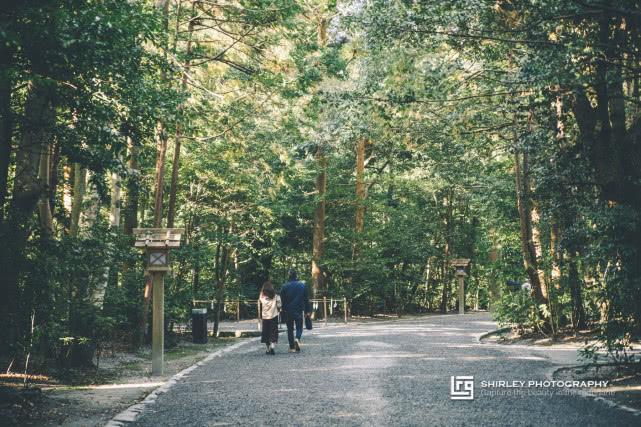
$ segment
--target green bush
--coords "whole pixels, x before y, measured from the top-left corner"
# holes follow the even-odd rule
[[[536,314],[535,303],[533,299],[526,290],[518,290],[504,293],[495,305],[494,318],[501,326],[515,326],[521,329],[533,328],[539,325],[540,320]]]

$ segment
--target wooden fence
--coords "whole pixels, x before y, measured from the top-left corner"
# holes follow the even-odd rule
[[[324,298],[310,299],[310,303],[313,309],[313,314],[322,309],[322,321],[327,322],[328,318],[333,315],[334,309],[340,304],[342,305],[343,319],[346,324],[348,322],[349,314],[349,306],[347,298],[332,298],[322,297]],[[225,304],[225,308],[230,306],[235,308],[237,319],[236,317],[237,322],[241,320],[241,304],[246,305],[257,305],[257,320],[260,321],[260,315],[261,309],[259,300],[241,299],[226,299],[222,302]],[[204,305],[209,306],[212,311],[217,300],[192,300],[193,306],[195,307]]]

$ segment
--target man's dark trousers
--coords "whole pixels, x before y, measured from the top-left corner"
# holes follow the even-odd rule
[[[287,327],[287,331],[289,346],[290,350],[294,348],[294,341],[296,339],[300,340],[303,330],[303,320],[302,313],[295,313],[283,312],[283,316]],[[295,338],[294,337],[294,325],[295,327]]]

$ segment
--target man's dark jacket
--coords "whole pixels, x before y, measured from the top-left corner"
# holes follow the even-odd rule
[[[289,281],[283,285],[280,295],[281,296],[283,312],[285,311],[296,317],[302,314],[303,310],[306,313],[311,312],[311,308],[306,287],[302,281]]]

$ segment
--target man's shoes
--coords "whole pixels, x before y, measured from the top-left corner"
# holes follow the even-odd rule
[[[294,346],[295,352],[299,352],[301,351],[300,346],[298,338],[296,341],[295,339]]]
[[[295,348],[289,348],[289,353],[291,353],[296,352]]]
[[[275,355],[275,352],[273,348],[270,348],[267,354],[271,355]]]

